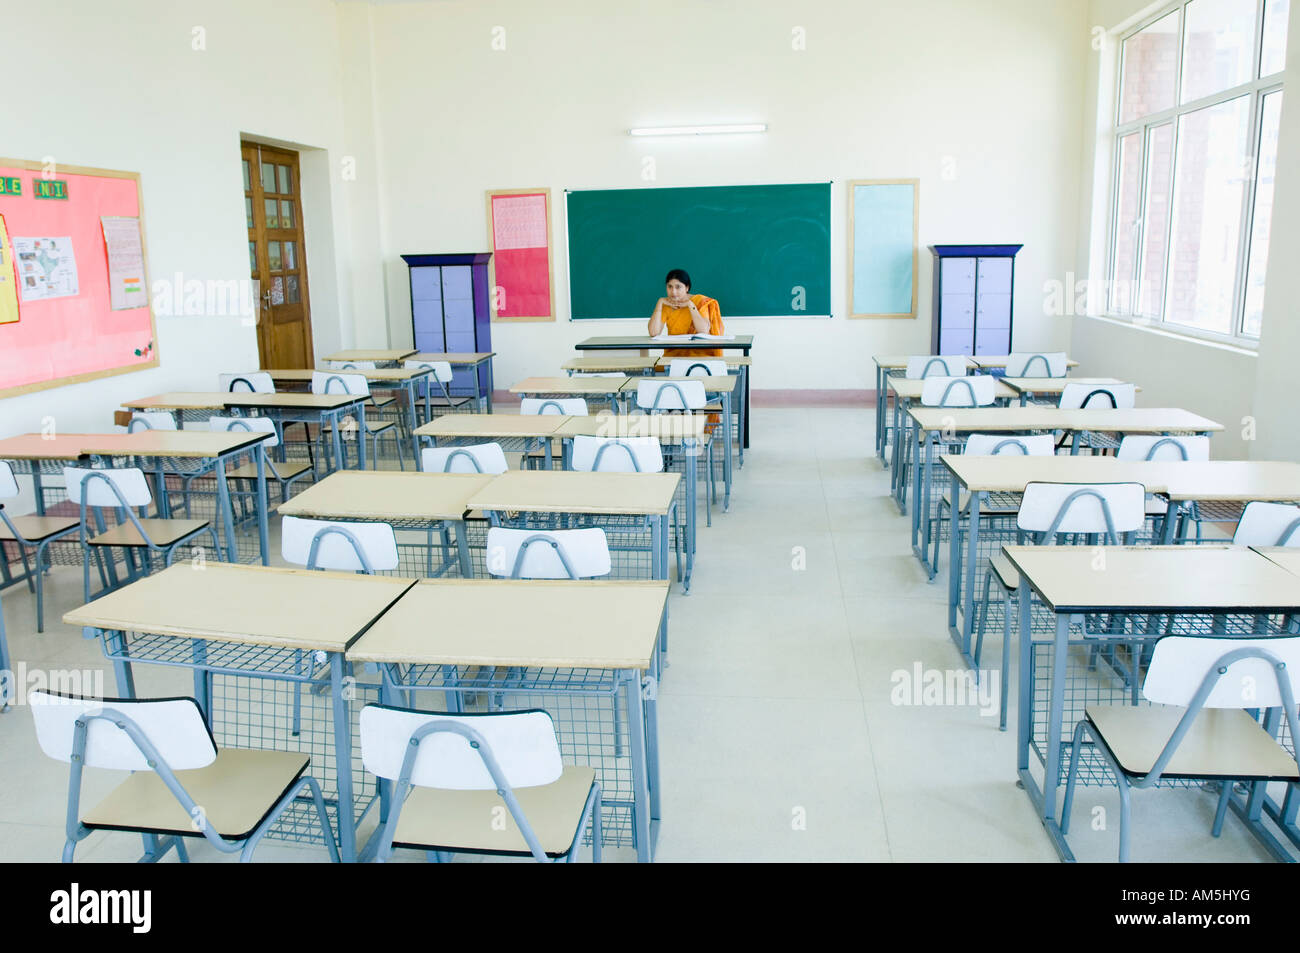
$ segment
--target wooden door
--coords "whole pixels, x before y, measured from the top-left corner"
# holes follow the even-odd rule
[[[314,366],[307,273],[304,251],[298,153],[247,142],[241,144],[250,268],[261,292],[257,324],[260,363],[262,368],[309,368]]]

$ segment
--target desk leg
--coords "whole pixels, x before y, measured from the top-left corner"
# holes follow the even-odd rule
[[[876,427],[875,440],[877,457],[884,465],[885,429],[886,412],[885,408],[884,385],[884,369],[877,363],[876,370],[876,400],[875,413]]]
[[[35,504],[37,516],[45,516],[45,503],[40,468],[41,462],[34,459],[31,463],[31,472],[33,483],[33,489],[35,496]]]
[[[114,631],[95,629],[87,626],[83,631],[83,636],[89,638],[102,637],[106,643],[111,641],[114,645],[113,650],[113,666],[118,693],[122,698],[136,698],[132,662],[120,656],[128,655],[126,632],[119,630]]]
[[[1056,628],[1053,649],[1051,693],[1047,732],[1045,765],[1043,818],[1047,821],[1055,821],[1057,808],[1057,789],[1059,785],[1061,746],[1061,730],[1064,713],[1065,670],[1068,654],[1069,616],[1062,614],[1056,616]],[[1029,589],[1027,583],[1022,579],[1021,588]]]
[[[724,469],[724,494],[723,509],[726,513],[729,509],[733,475],[732,428],[732,418],[731,395],[724,392],[723,397],[724,421],[723,419],[724,449],[723,463]]]
[[[166,476],[163,464],[163,458],[159,457],[155,471],[155,477],[157,493],[157,498],[156,502],[159,518],[166,519],[171,517]],[[137,457],[137,464],[141,463]]]
[[[1181,505],[1180,501],[1168,500],[1161,535],[1161,544],[1168,545],[1174,542],[1174,531],[1180,517]]]
[[[357,410],[358,427],[357,431],[358,453],[358,468],[363,471],[367,468],[367,455],[368,433],[366,421],[366,412],[364,403],[358,403]]]
[[[473,577],[473,571],[467,537],[467,528],[464,520],[458,520],[455,524],[455,529],[459,566],[462,578],[468,579]]]
[[[960,597],[959,584],[959,575],[962,566],[959,528],[961,523],[959,506],[955,505],[951,509],[950,550],[948,626],[951,635],[956,638],[957,605]],[[959,503],[960,484],[955,470],[951,477],[950,498]]]
[[[967,529],[968,549],[968,559],[963,567],[965,592],[961,647],[963,656],[968,662],[974,664],[971,655],[971,637],[973,629],[975,576],[977,560],[981,493],[972,493],[969,505],[969,512]],[[956,573],[956,568],[952,567],[949,572]]]
[[[750,374],[750,365],[746,365],[741,368],[744,379],[744,392],[743,396],[744,408],[742,425],[743,437],[743,448],[750,449],[750,421],[751,413],[749,372]],[[746,347],[743,351],[743,356],[747,358],[750,356],[750,350]]]
[[[334,460],[334,471],[336,472],[343,469],[342,441],[341,432],[342,421],[339,411],[322,412],[320,427],[324,427],[328,421],[331,429]]]
[[[485,397],[486,413],[493,413],[494,376],[492,359],[490,357],[486,363],[486,380],[487,380]],[[476,373],[476,384],[480,378]]]
[[[696,543],[697,503],[697,469],[699,446],[695,440],[683,441],[682,447],[686,457],[685,466],[687,486],[686,491],[687,527],[687,570],[683,585],[683,593],[689,593],[695,559]]]
[[[227,456],[219,456],[216,461],[216,471],[218,506],[219,513],[226,538],[226,547],[227,561],[233,563],[238,562],[238,555],[233,523],[232,507],[226,475],[225,467]],[[261,487],[264,493],[264,475]]]
[[[195,698],[207,724],[209,732],[213,730],[214,714],[212,708],[212,690],[213,682],[212,673],[206,669],[206,641],[202,639],[196,639],[192,642],[193,680]]]
[[[353,796],[351,719],[349,702],[345,696],[344,675],[345,660],[341,652],[330,653],[331,685],[335,756],[335,769],[337,777],[337,806],[338,836],[341,858],[345,862],[354,862],[356,858],[356,822]]]
[[[629,751],[632,763],[633,811],[633,826],[638,862],[647,863],[653,860],[653,845],[651,833],[651,814],[648,775],[646,716],[641,696],[640,671],[631,670],[624,673],[624,689],[629,731]]]
[[[269,566],[268,507],[265,464],[266,460],[264,448],[255,453],[257,461],[257,508],[259,539],[262,565]]]

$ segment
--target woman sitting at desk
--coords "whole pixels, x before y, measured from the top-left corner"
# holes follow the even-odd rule
[[[659,298],[648,324],[649,335],[653,337],[665,332],[669,335],[705,334],[720,335],[725,334],[719,306],[716,300],[700,294],[690,295],[691,281],[687,272],[681,269],[673,269],[666,276],[666,297]],[[689,349],[665,348],[665,357],[688,356],[721,356],[722,352],[716,349]]]

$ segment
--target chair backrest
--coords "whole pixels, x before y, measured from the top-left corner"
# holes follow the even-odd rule
[[[668,377],[714,376],[725,376],[729,373],[726,361],[722,359],[711,359],[698,357],[672,358],[668,366]]]
[[[167,412],[145,412],[135,411],[127,427],[127,432],[135,432],[143,430],[176,431],[177,427],[174,416]]]
[[[1209,436],[1190,436],[1129,435],[1122,438],[1115,454],[1116,459],[1138,461],[1207,461],[1209,457]]]
[[[323,372],[317,371],[313,373],[311,384],[311,393],[316,394],[347,394],[357,396],[368,396],[370,392],[368,383],[364,375],[330,371]]]
[[[484,754],[493,758],[511,788],[540,786],[555,782],[563,771],[558,741],[550,714],[539,710],[476,714],[458,714],[409,710],[372,704],[361,709],[359,722],[362,762],[367,770],[378,777],[390,780],[398,778],[415,734],[430,725],[436,729],[420,738],[409,781],[415,786],[456,790],[494,790],[498,785],[484,763]],[[471,737],[453,731],[459,728]],[[480,747],[470,747],[472,738]]]
[[[904,372],[905,377],[911,379],[927,378],[931,376],[956,377],[965,376],[969,365],[967,358],[961,355],[937,356],[910,356]]]
[[[421,449],[421,469],[426,472],[473,473],[499,474],[507,471],[508,465],[501,444],[494,443],[457,447],[435,447]]]
[[[377,522],[339,522],[284,516],[282,523],[282,557],[288,562],[314,569],[371,572],[397,569],[398,561],[395,534],[390,524]]]
[[[148,506],[153,500],[144,472],[139,468],[97,469],[63,467],[68,500],[81,505],[84,491],[86,505],[94,507],[118,507],[124,504],[131,507]],[[110,484],[117,488],[120,497],[112,491]]]
[[[251,391],[257,393],[275,393],[274,383],[270,374],[264,371],[240,373],[224,373],[219,375],[219,390],[223,392]]]
[[[967,438],[963,451],[965,455],[989,455],[1016,454],[1030,456],[1052,456],[1055,452],[1054,437],[1050,434],[1024,435],[992,434],[971,434]]]
[[[522,579],[577,579],[609,575],[611,568],[611,558],[605,531],[600,528],[546,531],[493,527],[488,530],[486,545],[486,565],[490,575]]]
[[[358,360],[356,361],[329,361],[325,362],[327,367],[331,369],[348,370],[375,370],[378,364],[373,360]]]
[[[405,360],[402,365],[408,369],[429,369],[433,372],[429,375],[436,381],[447,383],[453,381],[453,371],[449,362],[441,361],[428,362],[413,360]]]
[[[1145,489],[1140,483],[1114,483],[1092,484],[1032,482],[1026,485],[1017,518],[1017,526],[1022,530],[1040,533],[1040,541],[1048,541],[1055,533],[1107,534],[1109,542],[1118,543],[1120,534],[1135,532],[1141,529],[1145,520]]]
[[[562,415],[575,415],[580,416],[589,414],[586,400],[582,398],[521,398],[520,415],[539,415],[543,414]]]
[[[274,447],[279,445],[278,434],[273,419],[268,417],[233,417],[211,416],[208,421],[210,432],[246,431],[256,433],[268,433],[268,437],[261,442],[264,447]]]
[[[132,721],[171,769],[180,770],[202,768],[215,762],[217,749],[197,702],[194,698],[172,698],[145,700],[84,698],[37,690],[28,695],[40,747],[47,756],[59,761],[70,762],[74,751],[75,722],[84,716],[98,715],[105,709],[114,710]],[[149,761],[127,732],[113,721],[103,718],[94,718],[87,723],[84,764],[91,767],[133,771],[152,770]]]
[[[925,406],[960,407],[986,406],[992,404],[995,399],[996,379],[990,375],[973,375],[969,376],[931,376],[925,378],[922,388],[921,403]]]
[[[1244,509],[1233,536],[1233,544],[1255,546],[1300,546],[1300,506],[1288,504],[1261,502],[1251,502]]]
[[[10,464],[4,461],[0,461],[0,499],[6,499],[18,496],[20,491],[17,481]]]
[[[1013,352],[1008,355],[1005,373],[1007,377],[1062,377],[1066,375],[1068,367],[1068,360],[1066,352]]]
[[[1155,703],[1187,707],[1191,703],[1208,674],[1214,673],[1220,676],[1203,703],[1208,708],[1273,708],[1283,704],[1278,678],[1287,680],[1293,700],[1295,685],[1293,673],[1300,672],[1300,636],[1277,636],[1266,638],[1241,638],[1171,635],[1159,639],[1155,644],[1142,690],[1145,697]],[[1286,666],[1280,670],[1265,655],[1269,656]],[[1225,663],[1225,656],[1244,656]]]
[[[578,435],[573,438],[571,458],[571,468],[576,471],[660,473],[665,468],[659,438],[642,436],[606,437]]]
[[[697,380],[683,381],[667,381],[648,378],[637,383],[637,406],[647,411],[678,410],[692,410],[704,407],[707,402],[706,394],[703,383]]]
[[[1091,409],[1108,408],[1127,409],[1135,406],[1135,385],[1131,383],[1103,384],[1080,382],[1071,382],[1066,384],[1062,391],[1058,406],[1063,409],[1073,409],[1084,408]]]

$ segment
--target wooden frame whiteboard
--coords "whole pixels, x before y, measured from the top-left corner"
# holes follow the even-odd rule
[[[135,172],[58,164],[52,178],[72,176],[128,180],[135,184],[136,213],[139,223],[144,272],[143,279],[148,295],[149,328],[148,355],[146,359],[119,365],[0,388],[0,398],[18,395],[157,367],[159,363],[156,320],[152,305],[152,293],[148,273],[148,251],[144,220],[145,215],[140,174]],[[74,300],[82,295],[87,282],[92,281],[108,286],[109,273],[95,274],[89,266],[98,267],[98,257],[87,257],[84,247],[77,262],[79,294],[66,300]],[[0,167],[13,168],[40,176],[46,171],[44,162],[0,157]],[[103,237],[100,219],[102,211],[94,210],[95,219],[94,226],[102,247]],[[23,190],[32,188],[32,176],[23,176]],[[69,201],[75,201],[77,196],[74,182],[69,188]],[[16,232],[11,219],[8,228],[11,243]],[[34,303],[20,304],[20,311]],[[49,200],[51,205],[61,200]],[[0,202],[0,214],[5,212]],[[25,226],[19,226],[25,231],[31,231]]]
[[[486,207],[489,245],[492,251],[488,269],[489,277],[489,304],[491,320],[495,322],[552,322],[556,320],[554,270],[553,266],[552,195],[550,188],[490,189],[486,193]],[[496,246],[493,211],[494,199],[504,196],[543,196],[545,201],[546,235],[546,277],[548,289],[549,315],[499,315],[497,309],[497,292],[498,286],[496,269],[500,255]]]
[[[919,246],[919,179],[915,178],[849,180],[846,186],[848,211],[847,262],[847,293],[846,306],[849,318],[855,319],[878,318],[915,318],[917,314]],[[910,246],[911,282],[910,306],[907,311],[881,311],[875,310],[859,311],[855,308],[857,263],[855,253],[855,246],[861,251],[882,227],[885,232],[905,226],[905,221],[887,222],[863,221],[856,216],[856,209],[859,190],[876,188],[881,186],[910,186],[912,191],[911,228]],[[906,257],[906,249],[899,245],[897,253]]]

